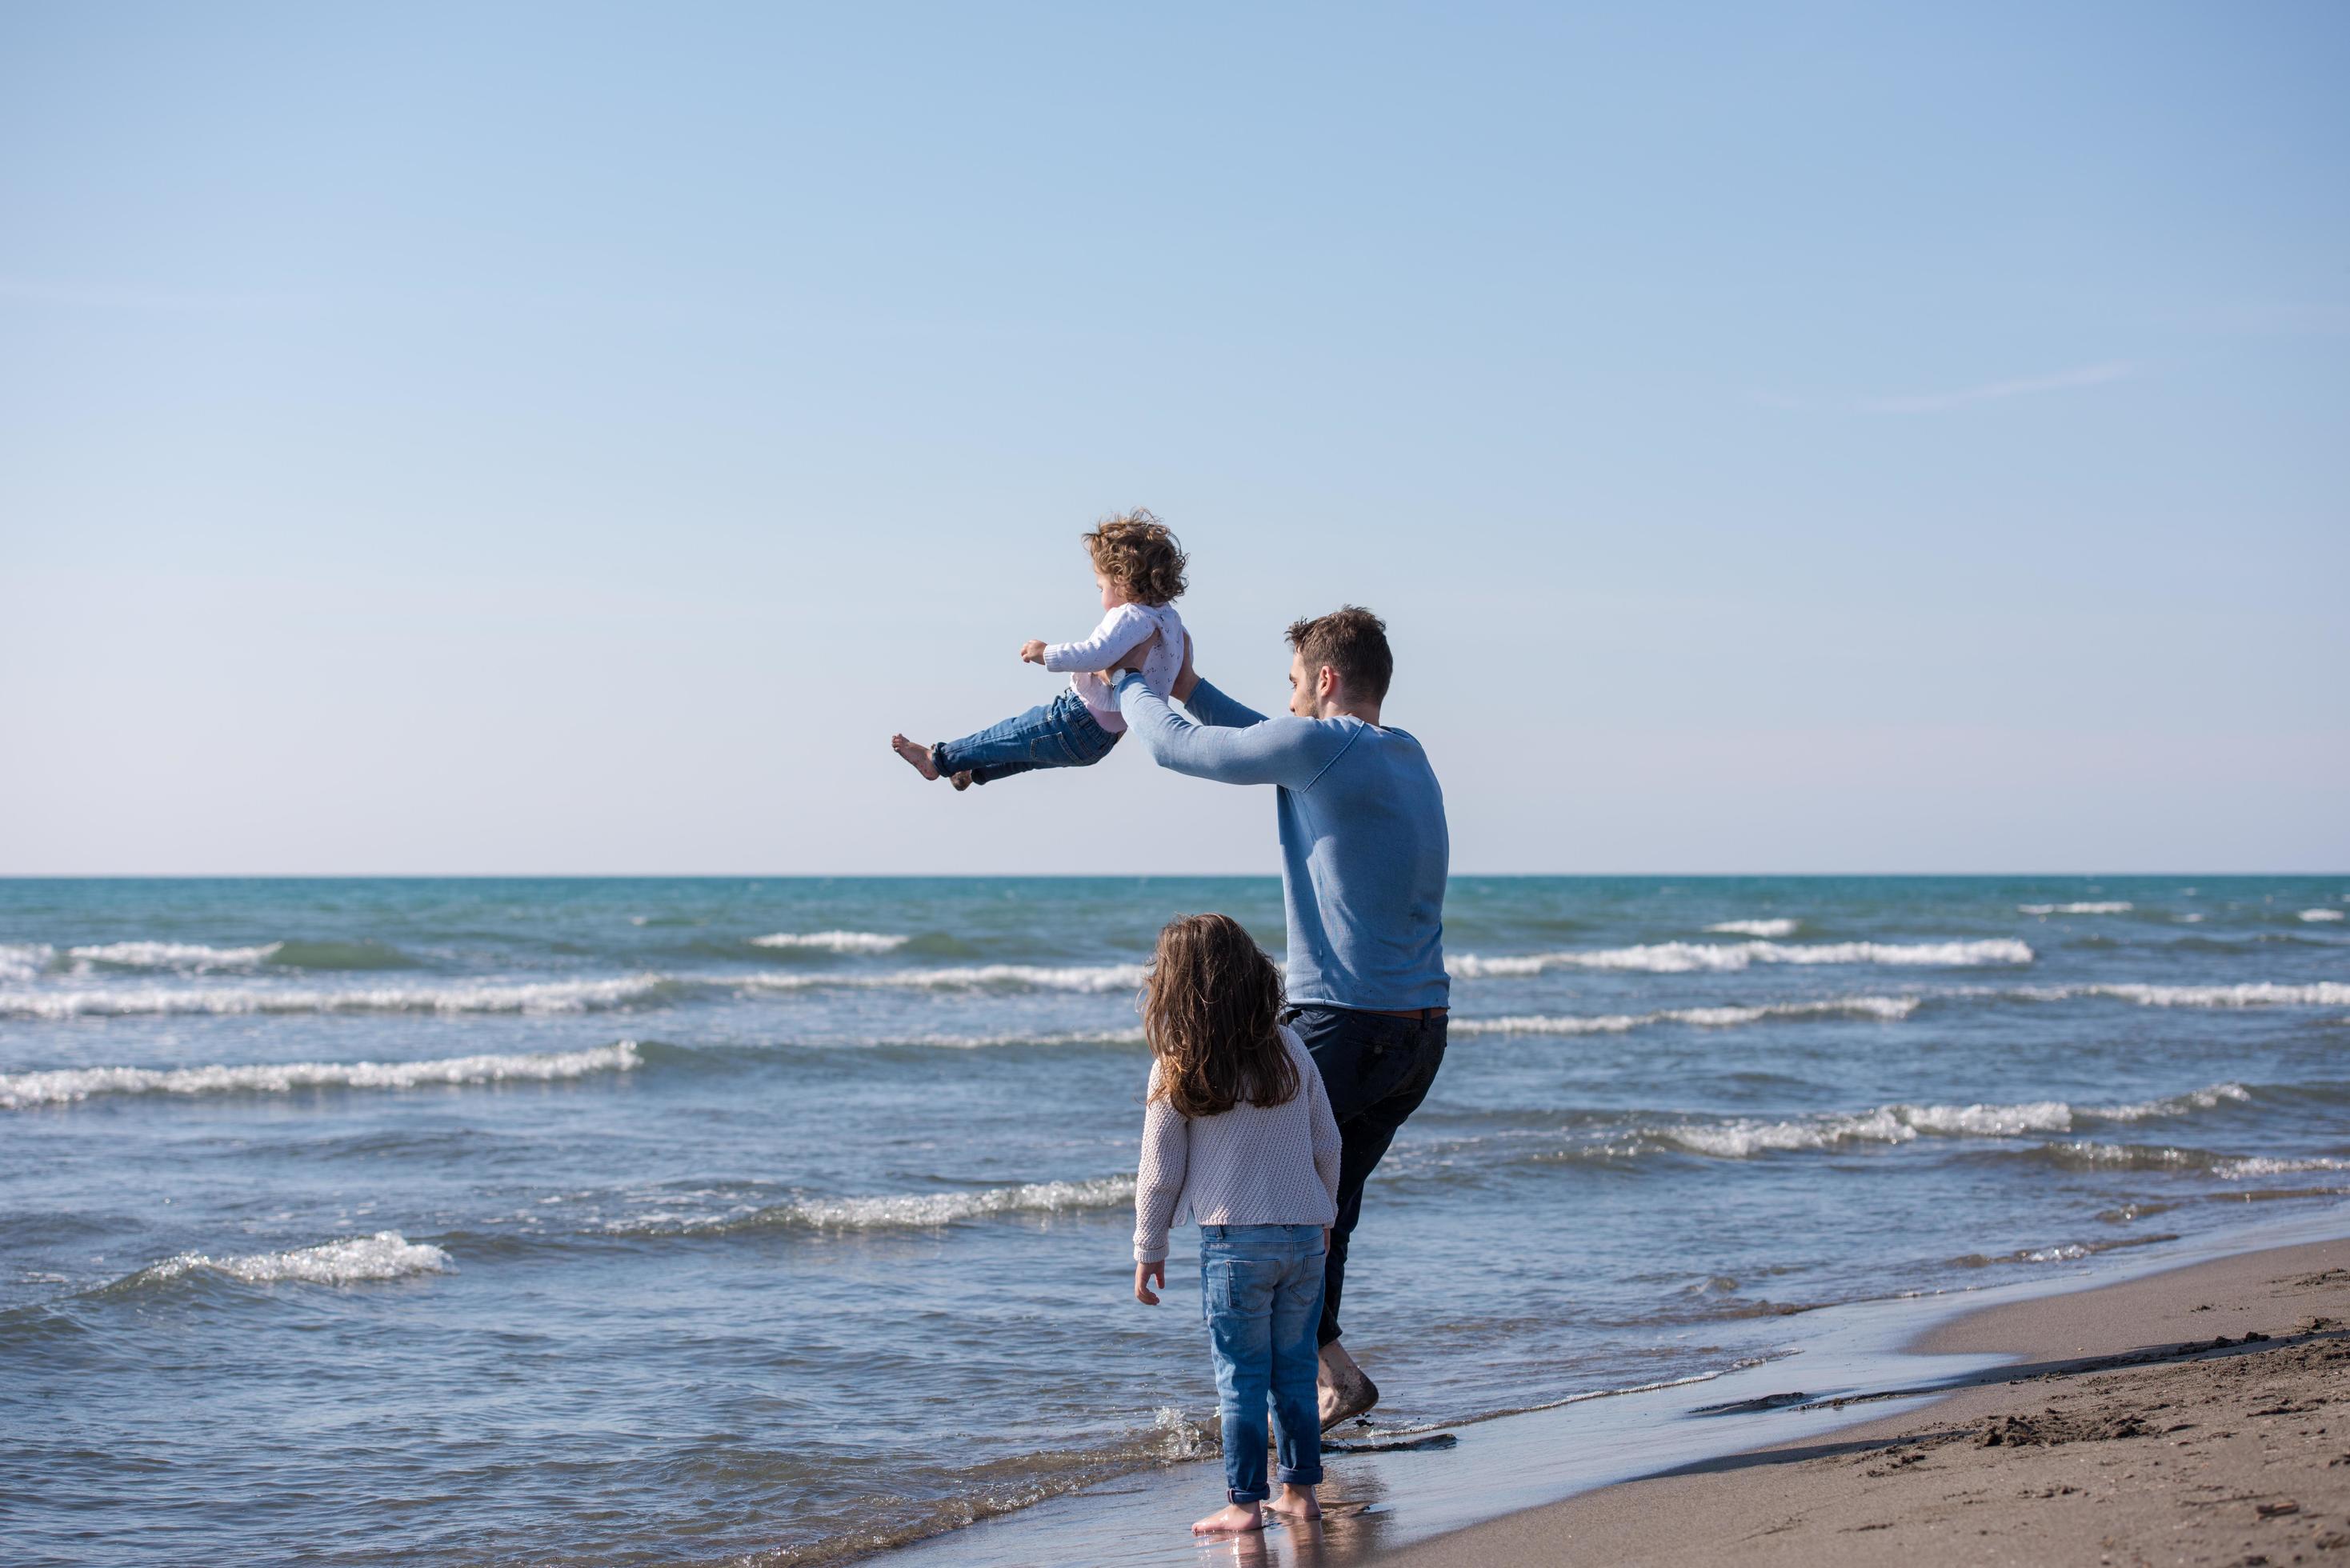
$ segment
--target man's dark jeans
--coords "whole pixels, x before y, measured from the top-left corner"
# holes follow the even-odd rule
[[[1336,1214],[1326,1262],[1324,1299],[1317,1342],[1326,1345],[1340,1337],[1338,1313],[1351,1233],[1358,1221],[1365,1181],[1388,1150],[1395,1133],[1423,1101],[1440,1066],[1446,1045],[1446,1015],[1412,1018],[1307,1004],[1293,1011],[1288,1019],[1319,1067],[1343,1143]]]

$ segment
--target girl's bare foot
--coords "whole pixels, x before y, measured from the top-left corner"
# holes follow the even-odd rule
[[[902,734],[894,734],[890,742],[892,749],[927,780],[935,781],[941,776],[932,761],[931,749],[910,741]]]
[[[1240,1504],[1232,1504],[1195,1522],[1191,1529],[1194,1535],[1233,1534],[1261,1530],[1263,1522],[1259,1508],[1256,1503]]]
[[[1293,1519],[1309,1520],[1321,1518],[1322,1511],[1313,1488],[1284,1483],[1274,1496],[1264,1503],[1263,1508]]]

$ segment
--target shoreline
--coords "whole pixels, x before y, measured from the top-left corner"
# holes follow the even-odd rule
[[[2073,1274],[1991,1288],[1977,1298],[1897,1297],[1820,1310],[1820,1331],[1793,1355],[1700,1381],[1598,1395],[1440,1428],[1457,1442],[1373,1443],[1331,1454],[1322,1526],[1303,1531],[1284,1524],[1239,1539],[1195,1544],[1187,1526],[1222,1499],[1219,1462],[1210,1459],[1131,1473],[862,1558],[911,1565],[1188,1564],[1231,1562],[1274,1568],[1333,1568],[1359,1563],[1437,1568],[1585,1562],[1756,1560],[1755,1511],[1790,1514],[1793,1492],[1814,1484],[1807,1463],[1831,1469],[1827,1490],[1841,1498],[1854,1479],[1878,1485],[1848,1458],[1929,1438],[1935,1457],[1902,1468],[1931,1480],[1956,1452],[1952,1425],[2043,1409],[2052,1390],[2200,1365],[2186,1354],[2140,1354],[2255,1329],[2255,1352],[2333,1345],[2329,1338],[2280,1345],[2301,1316],[2350,1317],[2350,1205],[2324,1211]],[[1825,1543],[1800,1528],[1769,1536],[1790,1550],[1767,1561],[1874,1563],[1913,1549],[1898,1514],[1864,1521]],[[2293,1277],[2343,1270],[2294,1312],[2255,1313],[2254,1293],[2303,1255],[2320,1260]],[[2350,1463],[2298,1501],[2314,1521],[2338,1491],[2333,1527],[2350,1536]],[[1990,1448],[1993,1460],[2026,1451],[2071,1455],[2129,1445],[2078,1442]],[[2207,1281],[2172,1328],[2150,1305]],[[2350,1386],[2334,1452],[2350,1461]],[[1983,1562],[1982,1541],[1972,1537],[1947,1561]]]
[[[1927,1404],[1842,1428],[1832,1442],[1783,1440],[1596,1489],[1372,1555],[1398,1568],[1458,1568],[1568,1562],[1820,1563],[2033,1562],[2350,1563],[2350,1237],[2259,1248],[2063,1292],[1984,1304],[1927,1329],[1908,1347],[1918,1356],[1999,1355],[2002,1365],[1936,1391]],[[1901,1397],[1890,1389],[1842,1401],[1846,1407]]]

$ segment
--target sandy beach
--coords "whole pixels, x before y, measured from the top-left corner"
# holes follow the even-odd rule
[[[2287,1247],[2209,1262],[2086,1291],[1999,1305],[1950,1322],[1914,1347],[1929,1354],[1998,1353],[2023,1357],[1927,1407],[1813,1442],[1770,1448],[1570,1498],[1383,1555],[1379,1561],[1424,1568],[1573,1563],[2026,1563],[2279,1564],[2350,1560],[2350,1240]]]

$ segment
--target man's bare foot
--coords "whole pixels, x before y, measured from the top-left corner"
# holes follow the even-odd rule
[[[1322,1511],[1313,1488],[1284,1483],[1274,1496],[1263,1504],[1265,1509],[1292,1519],[1304,1520],[1320,1519]]]
[[[954,789],[959,792],[968,789],[973,782],[972,774],[967,770],[958,772],[951,775],[951,783]]]
[[[902,734],[895,734],[890,741],[892,749],[927,780],[935,781],[941,776],[932,761],[931,749],[910,741]]]
[[[1377,1404],[1379,1391],[1337,1340],[1321,1346],[1317,1376],[1318,1407],[1321,1428],[1326,1431],[1343,1421],[1366,1413]]]
[[[1194,1535],[1235,1534],[1262,1530],[1263,1521],[1258,1504],[1231,1504],[1195,1522],[1191,1528]]]

